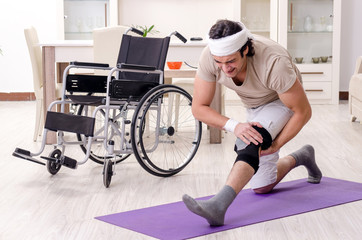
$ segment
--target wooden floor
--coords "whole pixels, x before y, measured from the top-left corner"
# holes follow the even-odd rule
[[[0,136],[0,171],[0,240],[34,239],[38,240],[61,239],[153,239],[147,236],[95,220],[93,217],[179,201],[184,193],[197,197],[215,194],[224,184],[235,157],[233,150],[234,136],[230,134],[224,134],[223,143],[215,145],[208,144],[208,134],[205,129],[202,144],[195,158],[185,170],[172,178],[158,178],[144,171],[133,156],[116,167],[116,175],[112,179],[111,188],[105,189],[102,180],[102,166],[90,161],[74,170],[63,167],[57,175],[51,177],[45,167],[10,156],[17,146],[36,152],[40,145],[40,141],[33,143],[32,138],[34,123],[35,102],[0,102]],[[308,143],[315,147],[317,160],[324,176],[353,181],[362,183],[362,126],[359,122],[351,123],[347,104],[346,100],[338,105],[313,105],[313,117],[301,133],[281,150],[282,156]],[[340,239],[361,239],[362,229],[362,201],[360,201],[326,209],[270,221],[201,237],[196,239],[264,239],[292,240],[309,239],[323,239],[327,240]],[[226,106],[226,112],[228,116],[242,120],[244,117],[241,106]],[[283,181],[288,181],[307,177],[307,171],[301,167],[293,170]],[[84,158],[77,146],[67,148],[69,157]],[[48,145],[43,154],[47,155],[53,148]],[[274,206],[279,209],[284,206]]]

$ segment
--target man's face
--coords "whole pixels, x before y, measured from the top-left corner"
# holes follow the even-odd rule
[[[230,55],[224,56],[213,56],[214,60],[219,68],[227,75],[227,77],[233,78],[234,77],[241,71],[245,63],[245,61],[246,57],[242,58],[240,52],[238,51],[235,53]]]

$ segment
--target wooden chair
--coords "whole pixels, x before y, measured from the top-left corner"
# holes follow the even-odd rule
[[[33,140],[36,141],[38,136],[41,135],[44,124],[44,118],[43,95],[43,89],[42,66],[42,56],[41,47],[39,46],[39,42],[37,32],[34,27],[24,29],[24,33],[30,57],[32,67],[34,91],[36,99],[36,116]],[[60,98],[61,94],[62,84],[57,82],[56,87],[56,98]]]

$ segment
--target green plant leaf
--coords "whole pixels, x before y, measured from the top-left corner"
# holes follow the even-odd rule
[[[148,32],[151,32],[154,27],[154,25],[152,25],[148,30]]]
[[[154,29],[154,25],[152,25],[148,28],[145,24],[145,26],[135,25],[137,26],[131,25],[134,27],[142,31],[143,33],[143,37],[147,37],[148,33],[152,34],[155,33],[159,33],[159,31],[155,30]]]

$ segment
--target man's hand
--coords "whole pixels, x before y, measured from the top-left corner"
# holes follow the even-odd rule
[[[262,128],[261,124],[257,122],[248,122],[246,123],[239,123],[236,127],[234,131],[235,136],[239,138],[245,143],[248,145],[252,142],[253,143],[256,145],[263,142],[263,139],[261,135],[257,130],[252,127],[255,126]]]

